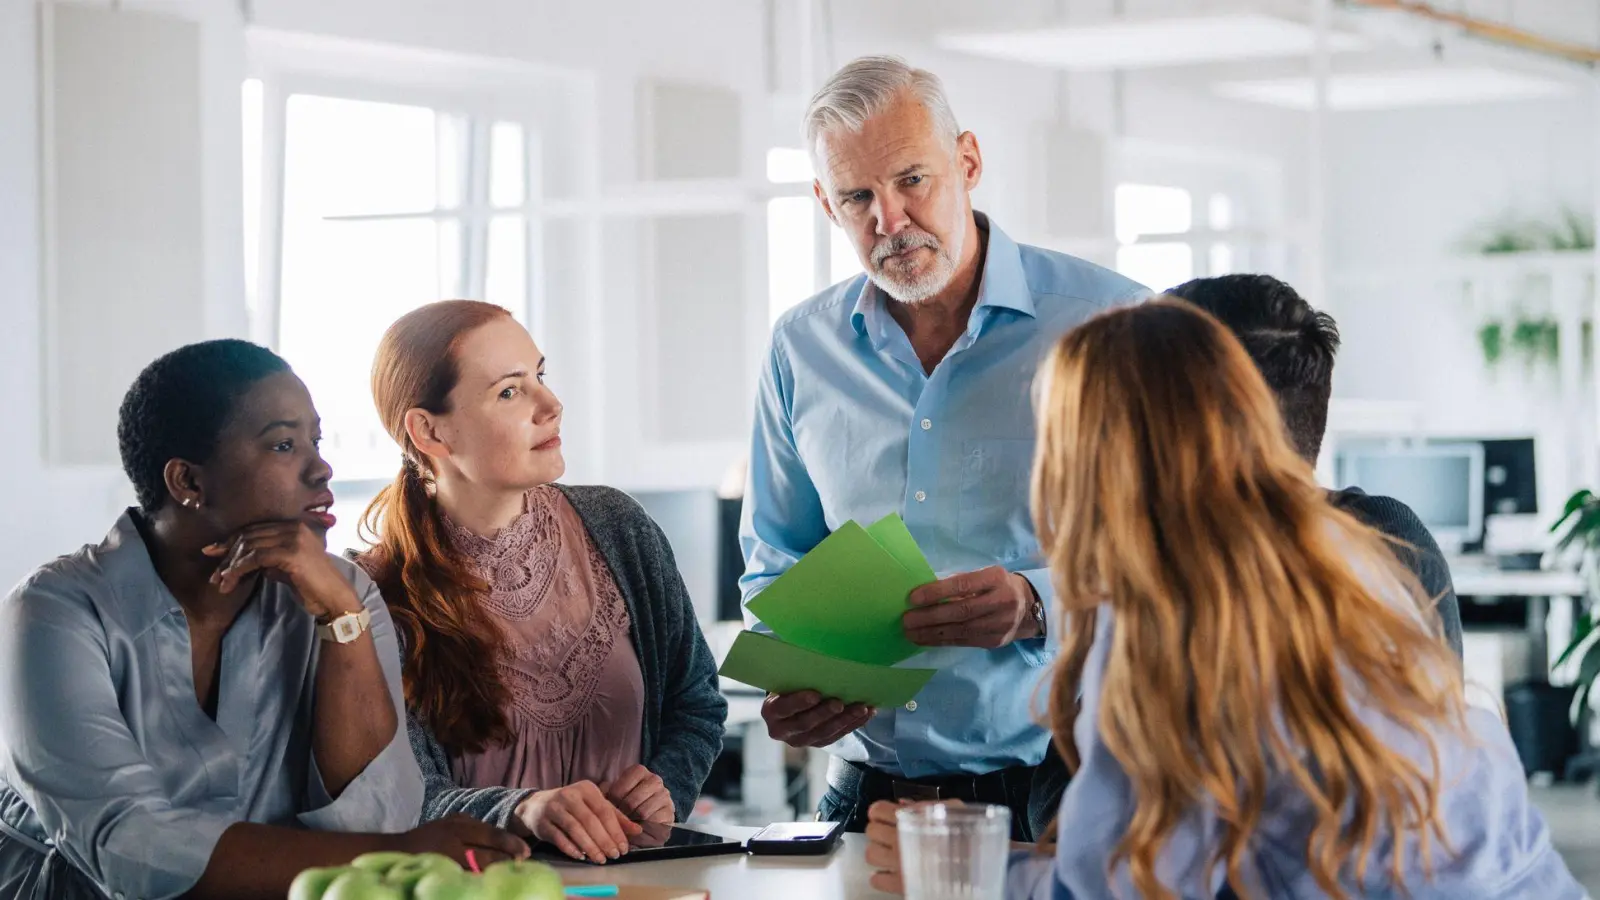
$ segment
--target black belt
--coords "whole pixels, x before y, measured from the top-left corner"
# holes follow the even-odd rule
[[[1025,806],[1035,766],[1018,766],[977,775],[964,774],[913,779],[893,776],[859,763],[835,759],[829,770],[829,783],[846,796],[854,795],[867,802],[886,799],[916,801],[949,800],[1012,806],[1020,801]]]

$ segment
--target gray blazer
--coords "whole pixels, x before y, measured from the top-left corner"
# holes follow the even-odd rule
[[[643,764],[663,780],[673,799],[676,820],[686,819],[721,748],[728,705],[719,690],[716,666],[664,533],[635,500],[613,488],[558,486],[582,519],[592,541],[604,557],[629,609],[633,645],[641,666],[645,691],[642,736]],[[460,813],[506,828],[518,803],[534,791],[501,787],[463,788],[454,782],[448,753],[420,721],[409,718],[410,741],[424,777],[425,795],[422,817],[424,822]]]

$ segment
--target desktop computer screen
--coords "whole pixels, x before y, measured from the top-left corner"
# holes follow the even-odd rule
[[[1408,505],[1429,529],[1446,553],[1460,552],[1462,546],[1481,540],[1483,529],[1484,451],[1480,442],[1350,450],[1339,453],[1339,484],[1357,487],[1369,494],[1390,496]]]
[[[1485,515],[1524,515],[1537,513],[1536,443],[1533,438],[1484,440],[1485,488],[1484,501]]]

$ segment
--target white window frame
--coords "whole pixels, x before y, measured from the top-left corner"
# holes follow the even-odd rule
[[[1270,272],[1292,280],[1288,268],[1293,237],[1283,224],[1283,176],[1281,164],[1270,157],[1226,154],[1213,150],[1126,139],[1118,144],[1113,185],[1142,184],[1182,188],[1191,195],[1191,229],[1174,234],[1141,234],[1132,244],[1187,244],[1194,257],[1194,278],[1210,275],[1210,247],[1220,242],[1236,249],[1232,271]],[[1208,202],[1214,193],[1229,196],[1234,205],[1234,223],[1223,229],[1210,228]],[[1156,291],[1172,285],[1147,285]],[[1113,237],[1113,247],[1124,246]]]
[[[653,285],[645,281],[622,307],[607,306],[608,263],[602,242],[605,225],[621,220],[734,213],[744,215],[746,239],[741,251],[747,283],[743,320],[727,332],[740,341],[751,395],[769,336],[765,220],[767,198],[774,195],[756,150],[767,146],[752,123],[766,119],[768,96],[753,89],[743,93],[746,125],[741,158],[747,161],[739,178],[605,183],[600,172],[602,114],[600,81],[595,73],[512,60],[485,58],[253,27],[247,29],[248,62],[245,77],[263,81],[262,215],[251,334],[259,342],[276,347],[281,302],[284,117],[288,95],[299,93],[419,106],[478,119],[521,123],[526,137],[527,232],[527,324],[537,339],[545,341],[549,298],[543,255],[548,227],[571,230],[581,251],[576,279],[562,288],[563,333],[549,335],[564,362],[562,398],[567,406],[567,481],[608,483],[626,489],[652,490],[718,486],[727,465],[747,450],[747,439],[666,442],[649,439],[652,410],[642,399],[641,386],[659,375],[652,351],[633,353],[661,313]],[[560,183],[540,184],[554,162]],[[496,207],[495,216],[518,211],[516,207]],[[640,271],[651,271],[647,252]]]
[[[804,198],[810,201],[812,232],[812,262],[808,297],[838,282],[833,273],[833,245],[837,226],[830,220],[815,195],[815,179],[803,181],[772,181],[762,177],[763,208],[772,200],[786,198]],[[775,144],[766,150],[784,149],[804,152],[804,148],[786,144]]]
[[[472,122],[465,159],[467,188],[458,209],[329,217],[344,221],[427,218],[460,221],[463,235],[462,290],[469,297],[483,294],[485,245],[490,218],[520,214],[526,222],[527,279],[521,312],[533,333],[541,333],[545,304],[541,266],[542,226],[548,215],[542,204],[541,125],[536,90],[551,73],[527,66],[521,82],[484,84],[484,77],[523,70],[450,56],[446,65],[439,54],[421,51],[401,52],[370,45],[251,28],[247,77],[261,80],[263,101],[261,199],[256,298],[251,325],[252,339],[272,347],[278,344],[281,305],[282,227],[286,102],[291,95],[306,94],[351,100],[419,106],[467,118]],[[523,127],[526,200],[520,207],[494,207],[487,202],[488,126],[496,122],[513,122]],[[414,71],[401,72],[425,61],[431,66],[428,83],[416,83]]]
[[[298,94],[424,107],[472,121],[461,202],[455,209],[336,217],[346,221],[432,218],[460,221],[462,228],[461,295],[482,297],[488,222],[496,216],[519,215],[524,219],[525,280],[518,313],[534,335],[544,335],[547,305],[542,230],[548,218],[543,188],[542,131],[554,127],[562,128],[577,170],[569,189],[575,195],[593,194],[595,130],[591,120],[595,88],[592,77],[549,66],[250,27],[246,29],[247,59],[244,76],[262,84],[262,140],[256,280],[249,327],[252,340],[275,349],[281,342],[285,121],[288,97]],[[493,122],[513,122],[523,127],[525,203],[497,208],[488,203],[488,135]],[[590,358],[593,348],[581,348],[573,356]],[[591,373],[585,371],[573,380],[585,384]],[[365,478],[337,478],[340,483],[363,482]]]

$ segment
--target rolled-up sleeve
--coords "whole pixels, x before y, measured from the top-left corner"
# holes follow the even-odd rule
[[[298,821],[307,828],[324,831],[396,833],[416,826],[420,818],[424,793],[421,771],[410,744],[406,723],[398,642],[393,621],[377,587],[358,569],[352,567],[354,582],[365,608],[371,613],[370,629],[395,709],[398,726],[394,737],[345,788],[337,799],[330,797],[312,754],[307,789],[307,811],[298,815]]]
[[[746,603],[829,534],[820,497],[800,456],[791,426],[792,400],[790,378],[781,346],[776,337],[759,380],[747,486],[741,517],[740,540],[747,567],[739,582],[743,599]],[[748,611],[745,619],[756,624]]]
[[[235,818],[172,804],[157,771],[149,764],[124,719],[111,673],[104,630],[87,597],[72,585],[51,586],[27,582],[0,605],[0,776],[31,806],[48,837],[66,859],[113,896],[164,898],[184,894],[200,879],[222,834]]]

